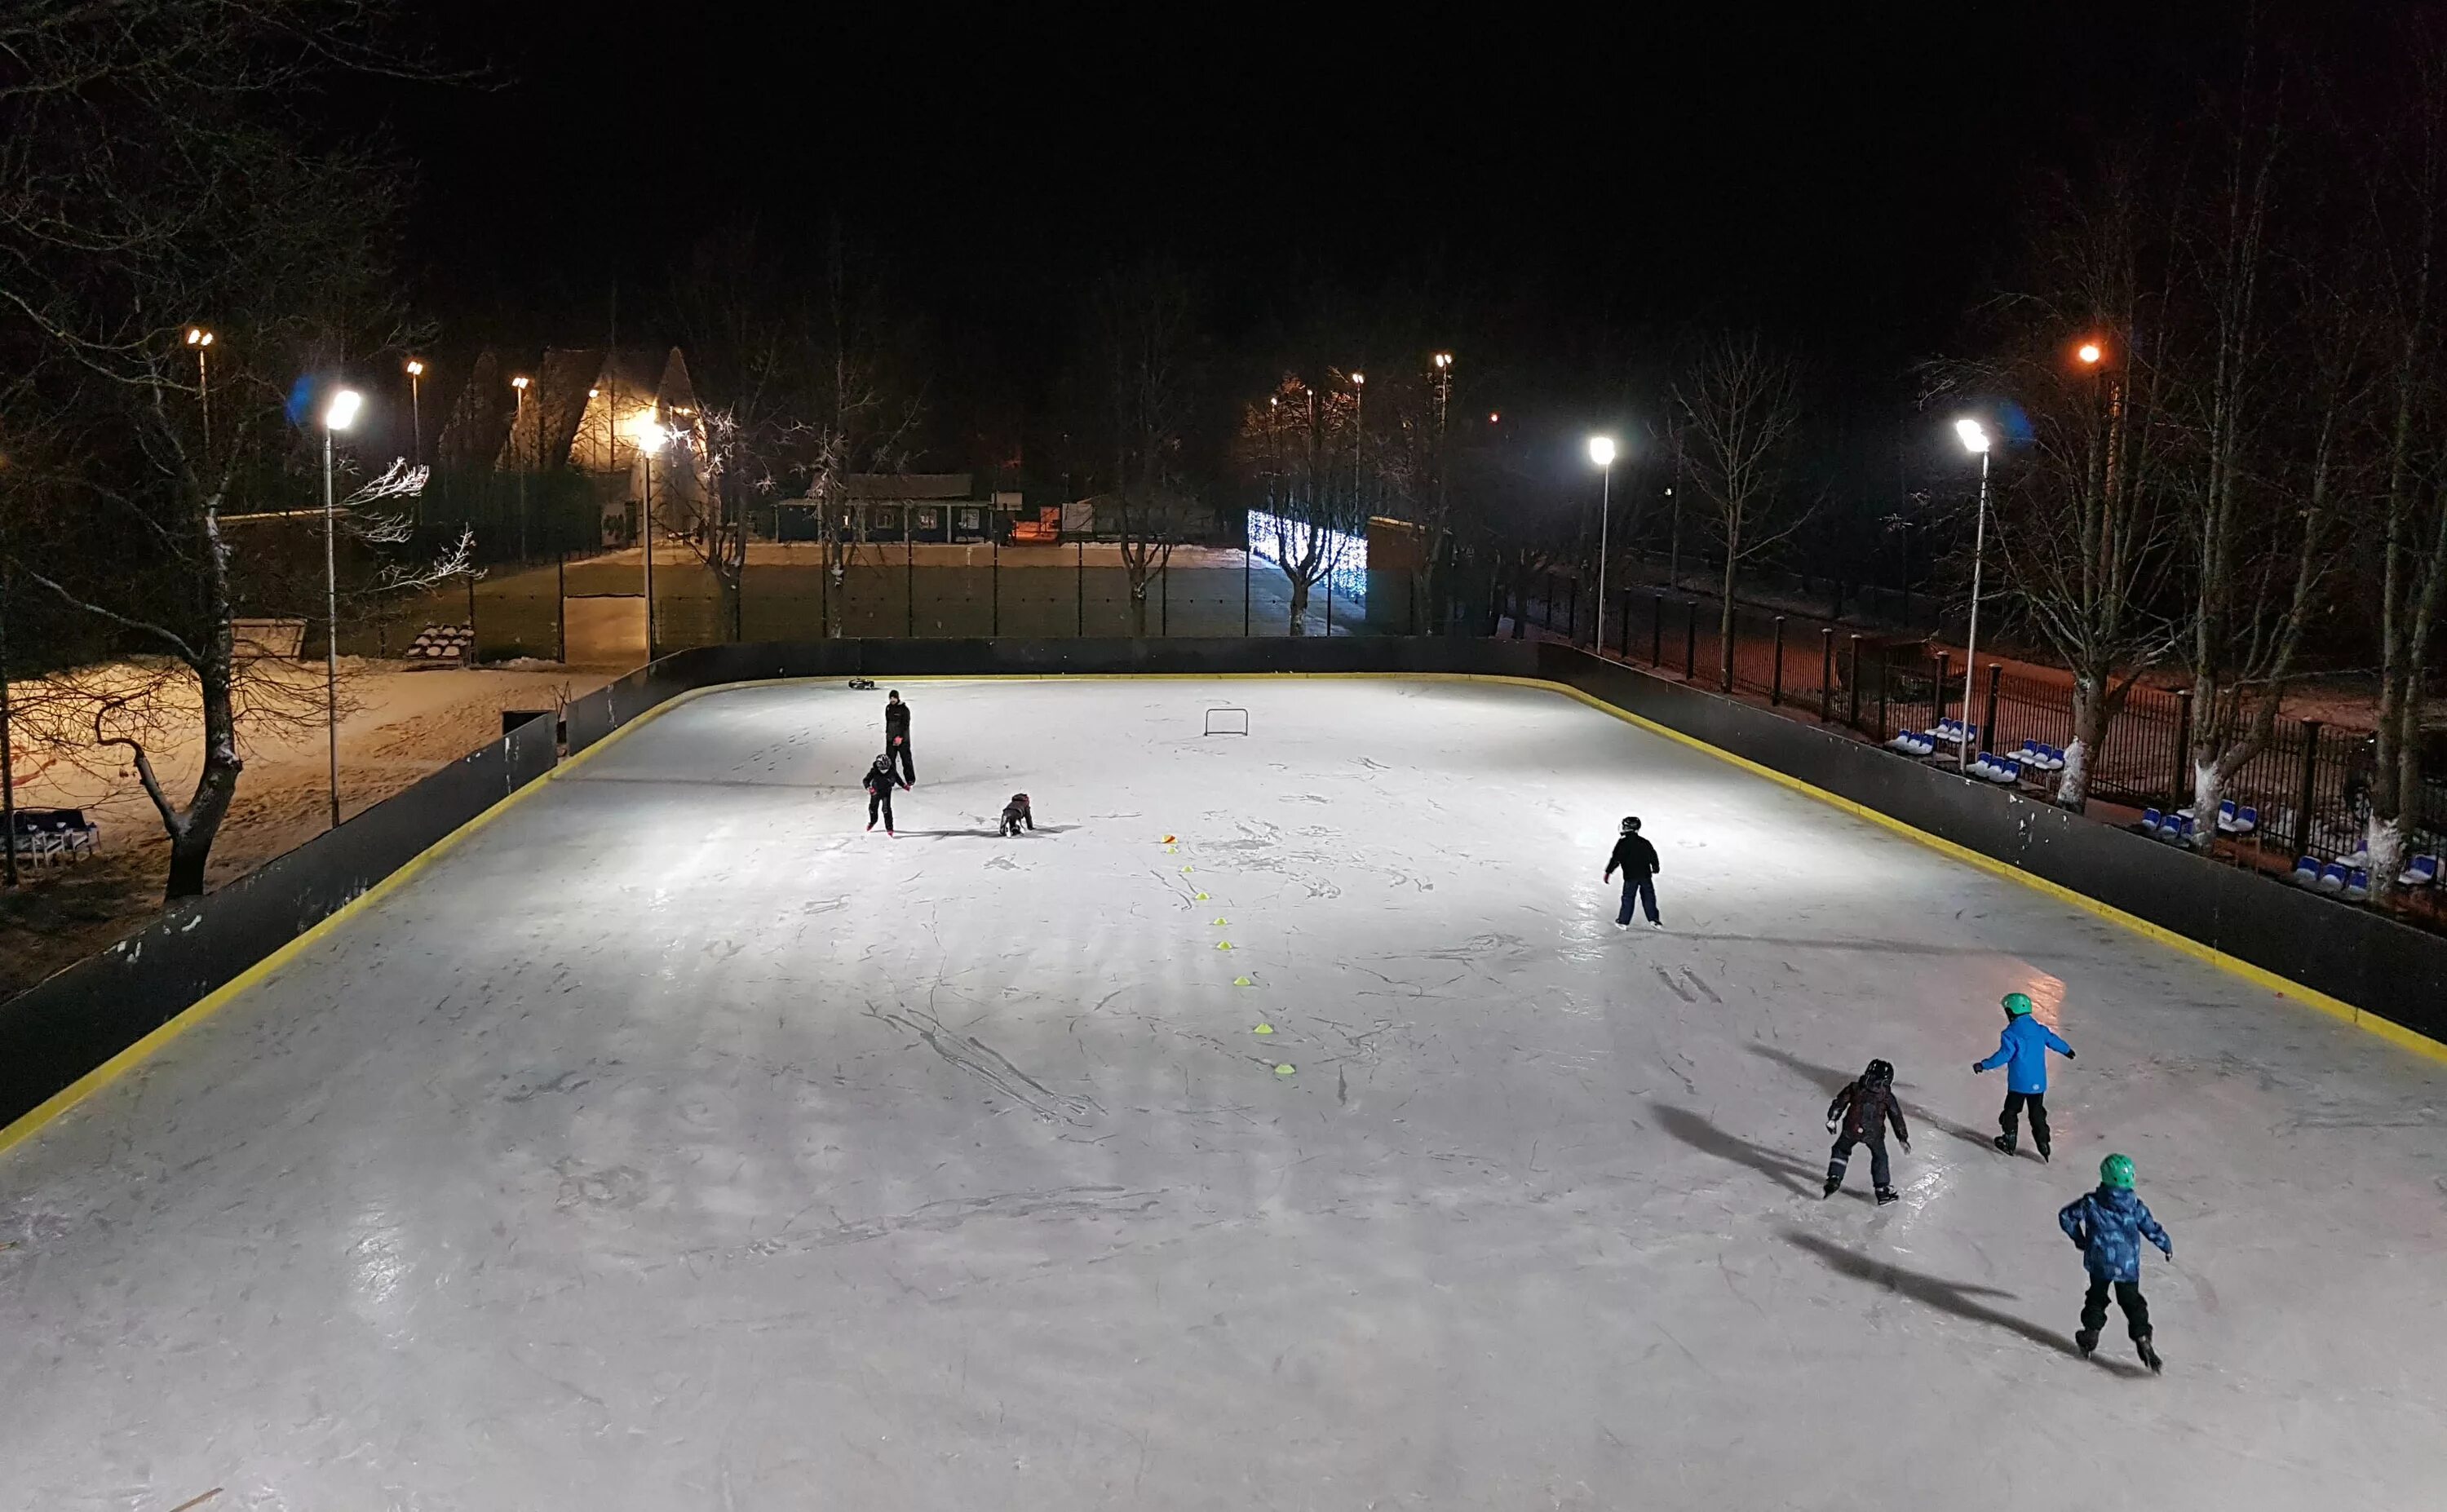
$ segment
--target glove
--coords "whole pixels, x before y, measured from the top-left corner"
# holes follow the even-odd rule
[[[2073,1050],[2069,1049],[2065,1052],[2065,1058],[2070,1059],[2077,1058],[2077,1052]]]
[[[1976,1062],[1972,1064],[1971,1069],[1974,1074],[1979,1074],[1984,1069],[1981,1063]]]
[[[1907,1140],[1904,1140],[1899,1142],[1901,1148],[1906,1153],[1910,1152],[1911,1146]]]
[[[1831,1134],[1837,1130],[1838,1125],[1835,1121],[1831,1120],[1826,1123],[1826,1131]]]

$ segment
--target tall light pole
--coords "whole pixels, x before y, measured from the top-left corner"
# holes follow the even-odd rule
[[[422,464],[421,410],[421,377],[427,367],[420,359],[409,358],[405,365],[405,370],[409,380],[411,394],[412,446],[411,463]]]
[[[327,594],[327,728],[330,817],[333,829],[341,822],[336,734],[336,636],[335,507],[333,481],[333,436],[351,427],[358,415],[363,398],[356,390],[343,387],[332,393],[321,416],[324,431],[323,465]]]
[[[1981,597],[1985,519],[1987,514],[1991,439],[1982,425],[1968,417],[1956,421],[1956,431],[1965,448],[1981,457],[1981,477],[1975,538],[1974,566],[1966,652],[1963,712],[1963,738],[1958,743],[1958,769],[1967,770],[1973,743],[1968,717],[1973,708],[1976,647]],[[1993,738],[1993,731],[1980,731],[1982,738]]]
[[[520,526],[521,547],[520,557],[523,562],[527,491],[526,469],[522,459],[517,456],[516,441],[518,430],[524,425],[527,399],[532,379],[523,374],[513,377],[511,381],[517,395],[517,408],[511,441],[515,472],[517,477],[517,504]],[[540,456],[541,443],[541,417],[539,409],[538,433],[538,448]]]
[[[655,660],[656,639],[654,589],[654,552],[652,512],[652,465],[654,458],[670,435],[659,424],[653,409],[642,412],[635,430],[639,452],[642,476],[642,501],[640,518],[640,532],[643,548],[643,577],[646,610],[647,661]]]
[[[210,422],[207,350],[214,342],[214,332],[199,327],[191,327],[186,333],[186,344],[195,350],[199,368],[199,390],[204,452],[210,454]]]
[[[1605,580],[1607,560],[1611,467],[1616,456],[1616,443],[1612,437],[1601,435],[1590,437],[1587,444],[1590,460],[1602,468],[1601,539],[1598,570],[1595,625],[1593,648],[1597,654],[1603,655],[1603,635],[1605,619]]]

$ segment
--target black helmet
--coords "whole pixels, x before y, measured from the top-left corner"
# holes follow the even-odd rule
[[[888,691],[888,700],[898,700],[901,696],[900,691],[896,689]]]
[[[1874,1058],[1868,1063],[1864,1075],[1864,1080],[1873,1085],[1891,1085],[1895,1070],[1887,1061]]]
[[[1637,833],[1641,828],[1641,820],[1635,816],[1627,816],[1621,821],[1621,834],[1627,835]]]

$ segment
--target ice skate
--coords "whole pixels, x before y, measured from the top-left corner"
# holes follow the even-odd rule
[[[2154,1349],[2152,1336],[2145,1334],[2134,1339],[2136,1351],[2142,1361],[2154,1375],[2162,1371],[2162,1360]]]
[[[2091,1358],[2098,1341],[2098,1333],[2086,1329],[2077,1332],[2073,1338],[2078,1353],[2082,1359],[2087,1360]]]
[[[1661,930],[1663,926],[1660,919],[1650,919],[1649,924],[1652,929]]]
[[[1899,1200],[1899,1194],[1891,1187],[1878,1189],[1874,1196],[1877,1205],[1885,1205]]]
[[[875,826],[875,822],[871,820],[865,827],[867,832],[871,832]]]
[[[1840,1189],[1841,1181],[1840,1178],[1830,1178],[1824,1182],[1822,1197],[1831,1198]]]
[[[2043,1163],[2051,1163],[2051,1148],[2047,1143],[2038,1143],[2035,1146],[2037,1153]]]
[[[1993,1146],[2000,1152],[2008,1156],[2015,1155],[2017,1148],[2016,1141],[2010,1136],[2001,1134],[1992,1141]]]

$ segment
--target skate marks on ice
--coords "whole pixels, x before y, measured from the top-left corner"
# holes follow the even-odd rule
[[[2079,1358],[2069,1333],[2060,1333],[1987,1303],[1983,1297],[2017,1302],[2019,1295],[1999,1288],[1949,1280],[1907,1269],[1894,1261],[1861,1253],[1798,1228],[1787,1226],[1776,1229],[1779,1239],[1810,1255],[1837,1274],[1907,1298],[1937,1312],[2015,1334],[2057,1355]],[[2139,1366],[2096,1354],[2091,1363],[2129,1378],[2148,1378],[2149,1372]]]
[[[1696,1005],[1699,998],[1693,995],[1692,988],[1713,1004],[1722,1005],[1723,999],[1709,984],[1688,966],[1679,968],[1679,977],[1661,964],[1652,963],[1652,969],[1668,989],[1686,1004]]]
[[[869,1006],[867,1015],[915,1037],[950,1064],[982,1081],[1006,1097],[1031,1108],[1047,1122],[1064,1122],[1075,1127],[1088,1127],[1106,1111],[1093,1099],[1056,1092],[1043,1085],[978,1038],[950,1030],[931,1014],[913,1008],[887,1011]]]

